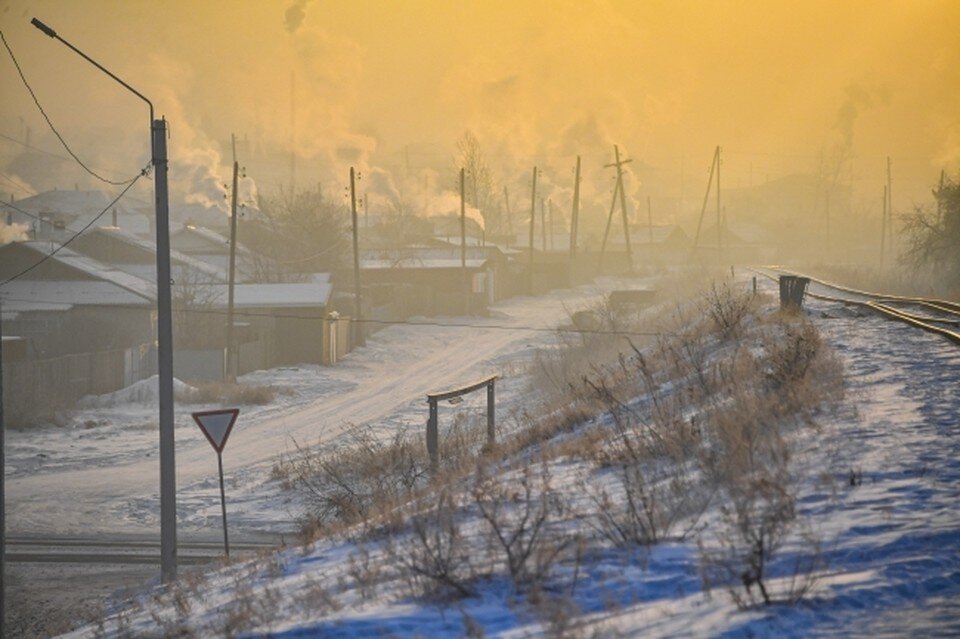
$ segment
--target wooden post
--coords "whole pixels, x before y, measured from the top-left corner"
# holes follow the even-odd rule
[[[652,250],[654,240],[653,236],[652,227],[652,217],[651,198],[649,194],[647,197],[648,221],[648,227],[650,247]]]
[[[710,169],[707,188],[705,193],[697,228],[695,234],[693,245],[694,249],[696,249],[698,245],[703,220],[713,182],[713,176],[717,164],[718,156],[717,150],[715,150]]]
[[[354,344],[362,346],[365,344],[365,333],[361,318],[362,307],[358,241],[358,226],[355,187],[355,172],[353,167],[350,167],[350,185],[353,251],[354,281],[354,317],[351,322],[352,334]]]
[[[495,442],[495,379],[492,379],[487,386],[487,435],[488,445],[492,446]]]
[[[429,415],[427,425],[426,440],[428,455],[430,459],[431,471],[435,473],[438,468],[439,457],[438,440],[438,411],[437,400],[432,398],[428,398],[429,408]]]
[[[625,189],[623,181],[622,165],[632,161],[628,159],[621,162],[618,147],[614,146],[615,152],[616,164],[618,176],[618,180],[620,187],[620,195],[621,209],[629,268],[632,272],[633,266],[632,253],[629,229],[628,215],[627,210],[625,196]]]
[[[226,356],[224,364],[223,379],[228,382],[235,382],[238,369],[236,358],[234,318],[235,302],[235,280],[237,221],[238,163],[236,159],[235,136],[231,135],[234,159],[233,168],[231,202],[230,237],[230,244],[228,278],[228,298],[226,348]]]
[[[602,268],[606,245],[612,222],[612,218],[615,208],[619,189],[621,185],[619,179],[617,179],[609,212],[601,247],[598,264],[598,273],[602,273]]]
[[[508,191],[508,188],[505,184],[503,190],[506,209],[506,216],[509,240],[508,238],[507,246],[509,247],[514,240],[514,230],[512,224],[512,215]]]
[[[884,193],[882,207],[881,234],[880,253],[880,270],[882,271],[884,267],[887,232],[887,206],[888,202],[887,195],[887,184],[884,187]]]
[[[578,154],[576,161],[573,201],[573,205],[571,217],[570,234],[570,257],[573,258],[576,256],[577,246],[577,237],[580,199],[580,184],[581,158]]]

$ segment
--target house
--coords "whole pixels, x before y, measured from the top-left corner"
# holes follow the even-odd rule
[[[102,226],[93,228],[79,236],[71,242],[70,248],[77,252],[112,266],[122,271],[151,282],[156,281],[156,245],[150,240],[144,239],[117,227]],[[178,282],[184,285],[200,283],[227,282],[227,275],[225,270],[171,248],[170,255],[171,272],[176,286]]]
[[[463,260],[460,247],[451,245],[420,246],[387,249],[364,249],[359,259],[363,292],[374,315],[382,315],[384,319],[396,319],[419,315],[482,313],[488,305],[504,297],[499,285],[507,275],[507,259],[497,247],[467,246]],[[337,273],[335,282],[343,282],[344,290],[351,290],[352,271],[348,269]]]
[[[28,225],[30,239],[62,240],[74,233],[70,228],[80,226],[110,207],[104,220],[130,233],[152,238],[154,226],[153,204],[141,201],[129,195],[117,202],[111,208],[110,203],[113,198],[107,192],[90,190],[52,190],[19,200],[11,205],[0,202],[0,209],[6,222]]]
[[[110,392],[147,376],[156,368],[153,351],[155,285],[63,247],[53,253],[57,246],[45,241],[31,241],[0,245],[0,280],[20,276],[0,287],[4,335],[19,337],[22,359],[13,363],[5,355],[6,373],[4,383],[7,392],[7,406],[15,419],[34,411],[48,411],[68,406],[84,395]]]
[[[171,231],[171,247],[178,252],[206,263],[218,269],[225,279],[229,279],[230,241],[228,237],[208,228],[187,223]],[[238,241],[235,256],[236,263],[235,282],[254,282],[260,280],[263,272],[276,272],[277,268],[265,268],[263,263],[270,259],[256,254]]]

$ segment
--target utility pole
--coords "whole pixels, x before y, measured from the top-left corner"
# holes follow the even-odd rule
[[[296,148],[295,93],[295,71],[291,71],[290,82],[290,178],[290,196],[293,197],[295,193],[296,179]]]
[[[460,223],[461,245],[462,288],[464,303],[464,314],[469,315],[469,278],[466,266],[465,211],[465,169],[461,167],[459,176],[460,190]]]
[[[880,253],[880,270],[882,271],[884,267],[886,247],[887,231],[887,226],[888,186],[884,184],[884,192],[882,206],[881,234]]]
[[[233,154],[233,165],[230,230],[230,243],[228,287],[227,338],[224,380],[228,382],[235,382],[238,368],[235,364],[236,351],[234,344],[235,339],[234,330],[235,273],[237,231],[238,166],[236,155],[236,136],[232,134],[231,138]]]
[[[158,370],[159,402],[161,546],[161,579],[164,584],[176,580],[177,568],[176,478],[173,377],[173,344],[168,191],[167,129],[165,119],[153,121],[153,145],[154,151],[156,214],[158,333]]]
[[[529,240],[529,271],[528,275],[529,281],[529,291],[532,296],[533,290],[534,248],[534,233],[536,210],[536,195],[537,169],[535,165],[533,169],[532,182],[531,204],[530,215]]]
[[[571,259],[575,258],[577,250],[577,237],[580,199],[580,182],[581,158],[578,154],[576,161],[573,201],[570,230],[570,255]]]
[[[168,166],[166,142],[167,131],[165,119],[155,119],[152,101],[61,37],[52,29],[34,17],[30,22],[46,35],[58,40],[145,102],[149,108],[151,131],[151,158],[154,169],[156,234],[157,294],[157,342],[158,364],[160,492],[161,560],[161,583],[169,583],[176,579],[177,565],[175,448],[173,377],[173,352],[168,186]]]
[[[615,158],[615,163],[604,165],[605,168],[615,167],[617,171],[617,187],[619,191],[621,210],[629,269],[632,271],[633,267],[632,251],[631,247],[628,216],[625,197],[625,190],[623,180],[623,165],[632,162],[632,159],[621,160],[620,157],[618,146],[614,144]]]
[[[716,148],[713,156],[709,174],[707,188],[704,197],[693,244],[693,248],[696,249],[699,244],[699,239],[706,208],[708,203],[713,181],[714,172],[717,167],[719,156],[718,152],[719,146]]]
[[[365,332],[361,320],[362,308],[358,240],[358,228],[355,183],[355,169],[350,167],[350,185],[351,207],[354,274],[354,320],[350,323],[354,327],[353,334],[354,343],[361,346],[365,345]]]
[[[612,223],[612,219],[618,197],[618,192],[621,187],[620,180],[616,181],[607,221],[602,242],[598,264],[598,273],[602,272],[602,268],[606,245]]]

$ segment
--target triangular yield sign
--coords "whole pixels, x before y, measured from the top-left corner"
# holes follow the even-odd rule
[[[216,452],[221,453],[223,450],[230,433],[239,413],[239,408],[196,412],[192,413],[192,417],[201,429]]]

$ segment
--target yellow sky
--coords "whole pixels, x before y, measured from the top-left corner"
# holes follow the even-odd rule
[[[934,0],[776,2],[772,1],[427,1],[129,1],[0,0],[1,28],[53,119],[103,166],[126,166],[140,161],[143,110],[64,47],[29,26],[34,15],[154,99],[159,112],[171,119],[171,151],[189,162],[216,161],[232,131],[274,145],[289,145],[291,76],[295,77],[297,150],[304,159],[313,158],[332,175],[342,175],[347,162],[394,168],[403,149],[414,166],[446,167],[457,137],[468,128],[476,133],[504,181],[515,180],[535,162],[561,173],[579,152],[591,168],[609,160],[613,142],[652,170],[641,177],[653,193],[677,191],[682,157],[691,201],[696,199],[715,144],[723,145],[726,183],[736,186],[797,171],[816,171],[818,154],[850,145],[855,190],[862,193],[882,192],[886,155],[893,156],[898,207],[924,198],[942,168],[956,172],[960,155],[960,1]],[[56,150],[7,57],[1,63],[0,132],[16,138],[22,117],[44,144]],[[10,158],[11,149],[1,145],[0,162]]]

